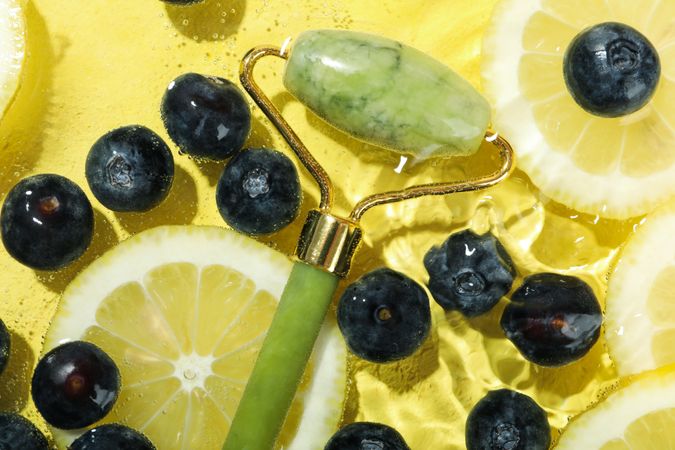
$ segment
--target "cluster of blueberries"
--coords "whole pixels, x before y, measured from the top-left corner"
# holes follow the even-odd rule
[[[574,38],[565,52],[563,74],[568,91],[577,104],[591,114],[602,117],[622,117],[643,108],[654,95],[660,78],[661,66],[658,53],[646,37],[631,27],[621,23],[607,22],[587,28]],[[584,356],[598,339],[602,320],[601,308],[591,288],[579,278],[551,273],[541,273],[526,277],[521,286],[512,293],[500,321],[504,333],[526,359],[538,365],[553,367],[568,364]],[[406,275],[387,269],[380,269],[363,276],[345,290],[338,306],[338,323],[352,352],[365,359],[379,364],[411,356],[426,339],[431,326],[430,311],[425,290]],[[468,230],[450,236],[441,246],[432,248],[425,256],[424,263],[429,275],[428,287],[435,301],[447,310],[457,310],[467,317],[474,317],[490,310],[511,290],[516,273],[512,260],[497,239],[490,233],[480,236]],[[530,398],[522,394],[503,389],[490,392],[474,407],[467,419],[465,440],[468,450],[546,450],[550,444],[550,431],[545,412]],[[400,434],[383,424],[362,423],[348,426],[335,435],[335,446],[326,449],[359,449],[358,442],[375,442],[381,449],[408,450]]]
[[[219,211],[226,222],[235,229],[245,234],[254,235],[273,233],[292,222],[298,216],[302,195],[297,171],[291,160],[278,151],[267,149],[242,149],[251,129],[250,109],[243,94],[230,80],[188,73],[172,81],[162,100],[161,112],[166,131],[182,152],[198,159],[221,160],[228,159],[217,186],[216,200]],[[83,190],[68,178],[54,174],[39,174],[21,180],[8,193],[0,214],[0,223],[3,243],[8,252],[21,263],[38,270],[55,270],[67,266],[81,256],[91,243],[94,229],[94,216],[92,206]],[[115,212],[145,212],[155,207],[167,197],[173,183],[174,163],[172,154],[166,143],[153,131],[143,126],[133,125],[116,129],[105,134],[92,146],[86,161],[85,171],[88,184],[96,199],[105,207]]]
[[[302,196],[298,174],[292,161],[280,152],[268,149],[242,149],[251,129],[250,109],[242,92],[229,80],[188,73],[171,82],[161,102],[161,115],[168,134],[182,152],[194,158],[220,161],[228,158],[218,184],[216,194],[217,206],[224,220],[233,228],[245,234],[256,235],[275,232],[292,222],[298,216]],[[39,174],[21,180],[8,193],[0,213],[1,239],[9,254],[26,266],[39,270],[57,270],[74,262],[86,251],[93,237],[94,217],[92,206],[83,190],[71,180],[57,174]],[[154,132],[144,126],[134,125],[116,129],[105,134],[92,146],[86,161],[85,171],[88,184],[96,199],[105,207],[115,212],[145,212],[155,207],[167,197],[173,183],[174,161],[168,145]],[[38,410],[48,423],[61,429],[78,429],[94,424],[111,410],[120,391],[119,371],[110,357],[93,344],[77,341],[54,348],[39,361],[32,380],[32,396]],[[76,440],[69,449],[112,449],[147,450],[155,448],[145,436],[118,423],[93,428]],[[48,448],[46,439],[28,420],[14,413],[2,413],[0,417],[0,447],[12,450],[40,450]],[[10,348],[10,335],[0,320],[0,370],[6,366]]]
[[[512,294],[503,312],[500,323],[505,335],[527,360],[539,365],[553,367],[568,364],[584,356],[598,340],[602,321],[602,310],[590,286],[579,278],[551,273],[529,275]],[[431,317],[428,297],[424,288],[405,275],[387,268],[381,268],[366,274],[347,287],[339,300],[337,311],[338,324],[351,351],[360,358],[377,363],[386,363],[409,357],[418,350],[430,332]],[[480,236],[469,229],[451,235],[439,246],[432,247],[424,256],[424,264],[429,274],[428,288],[435,301],[447,311],[458,311],[468,318],[489,312],[512,288],[517,272],[512,259],[497,238],[489,232]],[[469,416],[466,427],[466,444],[468,449],[505,449],[509,448],[547,449],[550,444],[550,428],[544,411],[528,396],[509,390],[491,391],[476,405]],[[384,425],[369,423],[353,430],[343,429],[339,433],[364,433],[364,427],[374,432]],[[405,445],[393,444],[399,436],[390,444],[392,449],[408,449]]]

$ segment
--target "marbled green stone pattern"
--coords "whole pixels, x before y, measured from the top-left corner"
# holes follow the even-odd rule
[[[367,142],[419,157],[465,155],[476,152],[490,121],[490,109],[486,100],[465,80],[443,64],[418,50],[379,36],[341,30],[316,30],[302,33],[294,43],[284,75],[284,84],[291,93],[315,113],[334,126]]]

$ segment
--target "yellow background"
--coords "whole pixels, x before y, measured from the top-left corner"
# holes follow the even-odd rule
[[[159,103],[165,88],[175,76],[191,71],[237,79],[239,61],[248,49],[259,44],[279,44],[307,28],[338,27],[378,33],[415,46],[448,64],[478,87],[481,40],[494,0],[213,0],[188,8],[169,6],[157,0],[36,0],[26,3],[28,33],[27,56],[20,92],[0,125],[0,193],[2,198],[18,180],[32,173],[56,172],[74,180],[87,192],[96,211],[95,239],[85,256],[70,268],[54,273],[35,272],[18,264],[0,249],[1,286],[0,315],[12,332],[13,351],[8,370],[0,377],[0,409],[20,410],[39,423],[28,393],[32,369],[41,350],[41,342],[62,291],[75,274],[103,252],[134,233],[161,224],[224,224],[216,211],[214,189],[223,163],[198,163],[174,151],[177,172],[171,195],[158,209],[148,214],[113,214],[96,202],[86,184],[83,161],[95,139],[115,127],[137,123],[150,127],[169,141],[159,116]],[[413,449],[463,448],[463,423],[470,408],[489,390],[507,385],[532,395],[547,410],[553,427],[561,427],[613,384],[614,373],[601,341],[582,362],[560,369],[543,369],[525,362],[502,335],[497,323],[503,304],[486,317],[468,321],[455,313],[445,313],[432,302],[434,331],[420,353],[398,365],[372,366],[354,360],[345,420],[381,421],[399,429]],[[483,231],[491,227],[503,240],[524,275],[541,270],[554,270],[582,275],[602,298],[608,262],[634,224],[593,220],[542,198],[524,175],[518,172],[508,183],[488,192],[443,199],[422,199],[369,212],[364,219],[366,238],[349,280],[369,269],[386,264],[425,283],[422,256],[431,245],[438,244],[454,229],[470,226]],[[489,147],[481,150],[474,160],[409,164],[401,176],[395,176],[398,157],[354,141],[325,125],[283,91],[280,81],[282,61],[262,61],[258,79],[338,185],[337,209],[344,212],[365,194],[426,181],[466,177],[486,170],[491,162]],[[279,234],[261,239],[291,255],[306,210],[317,205],[317,191],[306,173],[301,173],[306,199],[300,219]],[[254,125],[248,145],[287,149],[261,113],[254,106]]]

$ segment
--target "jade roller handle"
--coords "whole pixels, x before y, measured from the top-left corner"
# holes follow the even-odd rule
[[[295,394],[338,282],[338,276],[298,261],[293,268],[278,307],[239,405],[223,448],[225,450],[270,450],[274,448],[274,444]]]

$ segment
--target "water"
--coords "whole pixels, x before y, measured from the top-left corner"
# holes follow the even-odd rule
[[[150,127],[169,142],[160,120],[159,103],[164,90],[172,79],[188,70],[236,79],[240,59],[253,45],[278,44],[306,29],[324,27],[350,28],[382,34],[405,42],[439,58],[478,86],[480,39],[494,0],[426,0],[423,4],[406,0],[321,0],[302,2],[286,0],[211,0],[191,8],[168,7],[159,1],[118,0],[112,9],[108,2],[62,2],[35,0],[27,5],[30,55],[15,104],[0,125],[0,195],[4,195],[21,178],[34,173],[56,172],[75,180],[91,197],[84,175],[84,161],[89,148],[102,134],[116,127],[136,123]],[[512,387],[530,395],[548,411],[552,426],[559,428],[613,386],[615,376],[602,339],[582,361],[565,368],[545,369],[525,362],[504,338],[498,324],[503,302],[487,315],[468,321],[456,313],[446,313],[432,302],[433,332],[419,353],[399,364],[375,366],[351,359],[351,378],[344,420],[373,420],[395,425],[414,448],[463,448],[463,424],[469,410],[489,389]],[[438,198],[424,198],[376,208],[363,216],[364,242],[347,283],[368,270],[387,264],[424,284],[427,277],[421,262],[425,252],[455,231],[469,226],[477,232],[491,230],[501,239],[519,269],[518,285],[523,276],[545,270],[577,275],[589,283],[603,302],[607,272],[618,248],[638,222],[614,222],[579,214],[545,198],[518,170],[507,182],[489,191]],[[14,262],[4,251],[0,251],[0,270],[4,275],[0,315],[11,329],[15,348],[8,370],[0,378],[0,409],[19,410],[41,423],[28,397],[31,369],[39,355],[43,337],[63,289],[80,270],[116,243],[142,230],[163,224],[223,224],[215,205],[215,186],[223,163],[198,163],[176,153],[176,177],[170,196],[160,207],[148,214],[115,214],[95,203],[96,230],[93,246],[76,265],[56,273],[37,273]],[[257,74],[259,83],[279,107],[336,183],[336,212],[346,214],[363,195],[423,182],[464,179],[491,170],[493,149],[486,144],[475,157],[449,161],[402,161],[400,157],[355,141],[327,126],[284,92],[281,85],[282,61],[262,61]],[[253,107],[253,132],[247,144],[289,150],[257,108]],[[287,254],[292,254],[302,224],[300,219],[277,235],[260,239]],[[301,170],[305,199],[301,217],[318,204],[318,190],[306,172]]]

